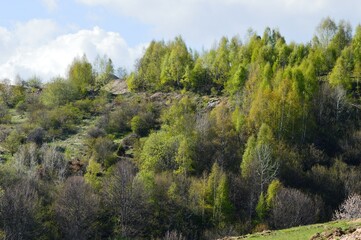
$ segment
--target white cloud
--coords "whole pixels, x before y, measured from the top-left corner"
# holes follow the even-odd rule
[[[288,40],[308,41],[311,40],[315,28],[322,18],[330,16],[337,20],[342,19],[350,20],[354,25],[358,24],[359,18],[358,18],[361,7],[361,1],[353,0],[346,1],[332,0],[220,0],[131,0],[76,0],[79,2],[91,6],[100,6],[117,12],[123,16],[128,16],[152,27],[152,36],[159,38],[169,38],[179,34],[183,35],[186,40],[198,46],[204,44],[207,46],[224,35],[231,36],[237,34],[245,34],[247,29],[251,27],[261,34],[266,26],[280,29],[281,33],[285,35]]]
[[[43,4],[46,6],[49,11],[53,11],[57,9],[58,7],[58,1],[56,0],[42,0]]]
[[[27,22],[23,23],[17,23],[13,32],[14,37],[17,43],[17,44],[34,46],[32,45],[36,44],[40,44],[48,41],[56,36],[59,32],[59,28],[55,22],[51,20],[47,19],[32,19]]]
[[[98,27],[88,30],[80,30],[74,33],[68,34],[59,34],[56,26],[47,20],[33,20],[24,24],[18,24],[13,31],[0,27],[0,50],[2,54],[0,57],[0,79],[7,78],[13,80],[17,74],[26,79],[34,75],[36,75],[46,81],[56,76],[65,76],[68,67],[75,57],[81,57],[84,53],[92,63],[98,54],[101,56],[105,54],[111,58],[115,66],[123,66],[129,69],[133,67],[135,61],[141,54],[145,45],[140,45],[134,48],[129,47],[123,38],[117,33],[105,31]]]

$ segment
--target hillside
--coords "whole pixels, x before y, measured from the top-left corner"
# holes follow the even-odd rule
[[[69,68],[66,78],[56,77],[46,84],[35,78],[20,80],[14,86],[4,80],[0,85],[0,220],[0,231],[11,239],[215,239],[227,236],[239,236],[253,232],[267,230],[263,234],[278,239],[288,235],[309,237],[325,227],[345,226],[352,223],[336,222],[324,225],[309,225],[336,219],[361,218],[361,105],[359,81],[361,77],[361,26],[356,26],[354,34],[347,21],[336,23],[327,17],[321,22],[312,41],[305,43],[288,43],[278,30],[266,28],[262,36],[250,31],[246,39],[224,37],[213,47],[200,53],[189,48],[180,35],[172,41],[152,41],[136,64],[134,71],[128,74],[122,72],[121,81],[115,75],[111,59],[99,59],[101,68],[93,66],[85,56],[74,59]],[[304,228],[290,228],[303,225],[309,226]]]

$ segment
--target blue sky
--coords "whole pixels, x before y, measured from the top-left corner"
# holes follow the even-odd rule
[[[243,39],[247,31],[251,27],[261,35],[266,26],[273,28],[278,28],[287,41],[306,42],[311,40],[317,25],[323,18],[329,16],[337,22],[342,19],[349,21],[353,27],[360,23],[361,1],[353,0],[193,0],[32,0],[2,1],[0,9],[0,79],[8,78],[13,80],[17,74],[26,79],[36,75],[45,82],[56,76],[65,76],[67,68],[74,58],[86,54],[90,62],[93,62],[96,56],[105,54],[111,57],[116,67],[125,67],[131,70],[136,60],[140,57],[148,43],[153,39],[166,41],[178,35],[182,35],[189,47],[199,50],[203,48],[208,49],[223,36],[230,36],[238,35]]]

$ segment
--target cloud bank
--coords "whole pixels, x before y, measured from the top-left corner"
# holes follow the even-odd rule
[[[8,78],[13,81],[16,75],[20,75],[21,78],[27,79],[35,75],[39,77],[45,82],[56,76],[66,76],[67,69],[75,57],[80,57],[85,54],[90,62],[94,61],[97,55],[101,56],[106,55],[112,59],[115,67],[124,67],[131,69],[134,64],[136,59],[140,57],[146,44],[142,44],[133,48],[129,47],[125,40],[117,33],[105,31],[99,27],[95,27],[91,29],[83,30],[68,34],[62,34],[58,26],[52,20],[42,20],[37,19],[24,23],[20,23],[16,24],[15,28],[10,30],[5,28],[0,27],[0,66],[0,79]]]
[[[279,28],[289,41],[295,40],[304,42],[311,40],[314,33],[315,28],[322,18],[329,16],[337,20],[344,19],[356,24],[360,21],[358,17],[361,9],[361,1],[355,0],[342,1],[334,0],[244,0],[136,0],[130,1],[126,0],[76,0],[87,6],[91,6],[102,7],[118,13],[123,16],[131,17],[139,21],[152,27],[154,37],[167,38],[180,34],[188,41],[194,43],[198,46],[204,44],[208,45],[223,35],[230,36],[237,34],[245,34],[250,27],[262,34],[265,27]]]

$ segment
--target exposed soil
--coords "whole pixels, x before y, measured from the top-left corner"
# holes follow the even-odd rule
[[[361,228],[356,229],[351,227],[352,228],[350,228],[343,230],[341,228],[337,228],[320,233],[317,233],[310,238],[310,240],[361,240]]]

